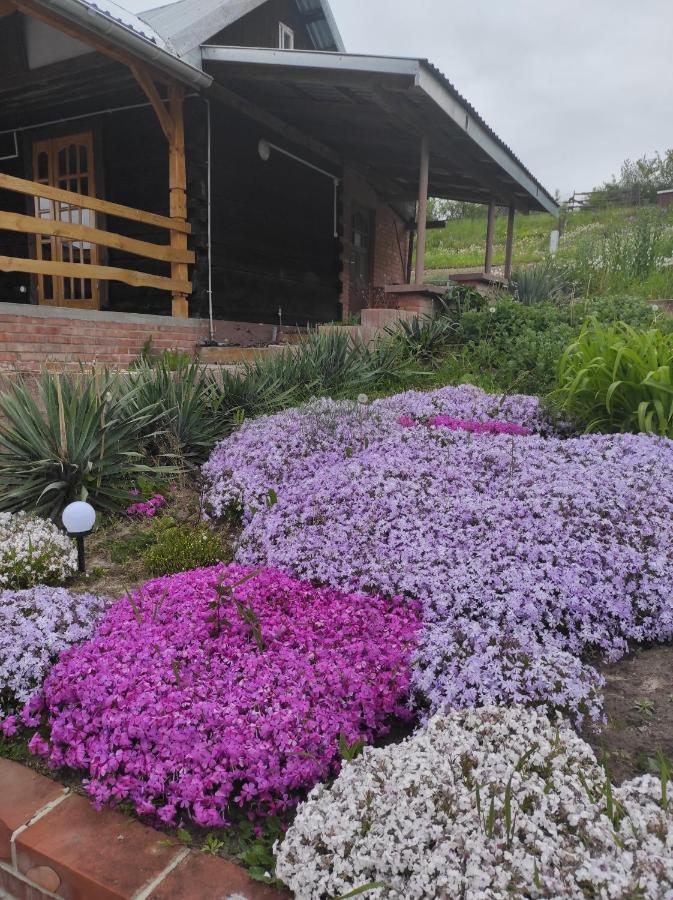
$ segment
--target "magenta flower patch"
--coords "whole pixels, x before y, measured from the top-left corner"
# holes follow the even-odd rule
[[[187,813],[201,826],[222,826],[233,803],[263,814],[293,806],[307,790],[338,767],[340,735],[350,743],[384,733],[388,717],[405,712],[410,683],[410,660],[415,648],[419,614],[416,603],[313,586],[268,569],[239,585],[251,571],[237,566],[219,566],[155,580],[131,597],[116,602],[92,639],[64,653],[45,681],[42,702],[51,733],[48,746],[36,741],[31,749],[46,755],[51,765],[87,770],[87,789],[97,805],[132,800],[139,814],[152,814],[171,824]],[[215,607],[218,583],[222,585],[220,607]]]
[[[148,500],[137,502],[129,506],[126,511],[127,515],[148,518],[154,518],[159,511],[167,506],[166,498],[160,494],[156,494]],[[131,492],[138,494],[137,490]]]

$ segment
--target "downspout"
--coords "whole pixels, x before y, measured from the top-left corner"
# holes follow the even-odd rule
[[[209,332],[211,345],[215,343],[215,333],[213,317],[212,267],[212,191],[211,186],[212,164],[211,112],[211,106],[209,98],[204,98],[206,104],[207,114],[207,233],[208,287]]]

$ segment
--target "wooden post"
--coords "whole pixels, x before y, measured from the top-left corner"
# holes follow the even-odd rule
[[[185,223],[187,216],[186,174],[184,126],[184,88],[173,83],[169,88],[169,111],[172,122],[172,127],[169,142],[169,169],[170,217]],[[172,316],[182,318],[189,318],[188,295],[174,292],[172,296]],[[187,236],[183,231],[171,230],[170,242],[172,249],[187,250]],[[171,277],[175,280],[188,282],[188,266],[184,263],[171,263]]]
[[[486,242],[485,265],[485,273],[488,274],[492,272],[493,254],[493,244],[495,225],[495,218],[496,208],[495,201],[491,200],[488,208],[487,229]]]
[[[424,135],[421,142],[417,223],[416,260],[416,284],[420,285],[424,283],[425,264],[426,232],[428,195],[429,169],[429,139]]]
[[[506,279],[510,278],[512,270],[514,235],[514,231],[516,208],[512,203],[509,208],[505,256],[504,275]]]
[[[413,258],[415,242],[415,231],[410,229],[408,237],[408,253],[406,271],[406,282],[410,285],[412,282],[412,276],[414,272]]]

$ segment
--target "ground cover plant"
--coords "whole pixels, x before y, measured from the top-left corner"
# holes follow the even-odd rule
[[[673,893],[673,805],[665,779],[645,775],[616,789],[590,749],[567,725],[515,706],[511,709],[491,708],[440,715],[402,744],[380,749],[367,748],[362,757],[344,767],[333,786],[318,785],[301,808],[278,853],[277,874],[304,900],[340,897],[369,884],[373,896],[419,900],[441,898],[562,897],[566,898],[629,897],[667,898]]]
[[[51,585],[61,584],[77,569],[77,553],[73,541],[50,521],[38,517],[21,514],[0,513],[0,588],[27,588],[38,584]]]
[[[531,703],[561,709],[577,721],[601,719],[601,678],[585,656],[596,649],[613,661],[628,651],[629,641],[665,641],[673,634],[670,519],[673,503],[668,487],[673,473],[673,443],[646,435],[591,436],[569,439],[523,431],[549,428],[534,397],[493,398],[469,386],[395,397],[358,408],[326,402],[249,424],[217,449],[204,471],[211,484],[207,496],[212,514],[220,515],[238,506],[246,522],[236,559],[247,564],[267,563],[334,586],[403,595],[422,601],[424,627],[413,673],[417,704],[430,711],[488,703]],[[454,418],[481,423],[504,422],[523,427],[520,434],[477,434],[432,423],[435,416],[450,409]]]
[[[18,591],[6,590],[0,592],[0,726],[9,735],[16,729],[15,713],[19,705],[25,703],[40,686],[49,669],[62,650],[90,636],[107,603],[105,599],[89,594],[74,594],[62,588],[40,586]]]
[[[237,805],[257,814],[278,812],[293,806],[304,792],[338,766],[342,748],[384,732],[389,716],[403,713],[410,680],[409,662],[418,626],[416,606],[399,600],[316,587],[273,571],[220,566],[156,580],[113,605],[91,639],[65,652],[46,678],[42,692],[28,707],[32,723],[41,718],[48,731],[48,743],[37,733],[29,746],[55,766],[64,765],[87,772],[86,789],[97,804],[131,801],[139,815],[152,815],[171,825],[190,815],[199,826],[223,826]]]

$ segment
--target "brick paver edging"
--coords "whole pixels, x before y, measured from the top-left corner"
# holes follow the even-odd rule
[[[252,880],[243,869],[218,857],[208,856],[173,843],[164,834],[112,810],[95,811],[86,799],[29,769],[12,761],[0,759],[0,900],[8,897],[14,900],[130,900],[288,900],[289,895]]]

